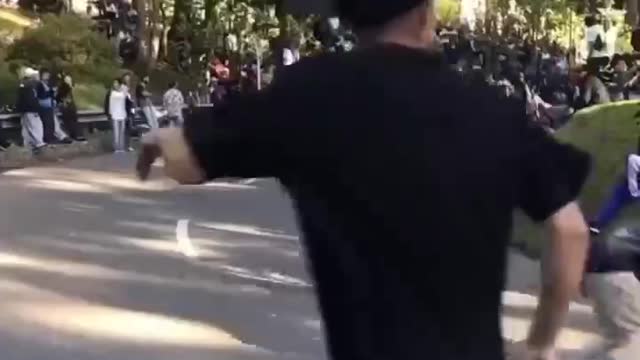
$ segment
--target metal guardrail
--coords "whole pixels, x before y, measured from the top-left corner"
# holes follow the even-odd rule
[[[78,122],[88,124],[93,123],[104,122],[108,121],[106,114],[102,111],[88,110],[84,110],[82,111],[78,111]],[[21,115],[14,113],[8,114],[0,114],[0,129],[6,129],[19,128]]]
[[[78,110],[78,122],[82,124],[89,124],[107,122],[108,118],[104,112],[99,110]],[[9,113],[5,114],[0,114],[0,130],[5,129],[20,128],[20,124],[21,114],[15,113]],[[157,111],[162,117],[166,112],[163,107],[156,106]],[[212,104],[203,104],[196,107],[212,107]],[[136,114],[140,114],[141,112],[139,108],[136,108]]]
[[[103,111],[97,110],[78,110],[78,123],[86,125],[103,123],[109,121],[106,115]],[[15,113],[8,113],[4,114],[0,114],[0,131],[4,130],[19,129],[21,128],[21,114]],[[164,107],[157,106],[155,107],[161,118],[166,114]],[[210,108],[214,106],[211,104],[201,104],[194,107],[197,108]],[[135,112],[135,118],[139,120],[142,113],[138,107]],[[185,105],[185,109],[189,108]]]

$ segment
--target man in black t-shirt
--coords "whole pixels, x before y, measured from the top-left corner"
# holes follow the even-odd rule
[[[192,184],[222,177],[277,177],[293,198],[318,294],[331,356],[333,360],[502,360],[503,346],[500,330],[501,291],[504,285],[505,259],[514,210],[519,207],[537,222],[545,222],[550,230],[545,271],[545,285],[523,359],[550,359],[553,355],[553,345],[572,297],[579,291],[589,234],[581,212],[574,202],[589,171],[589,157],[571,146],[559,144],[540,128],[529,125],[521,102],[500,101],[495,91],[485,85],[467,85],[447,68],[434,46],[436,19],[432,0],[336,0],[339,13],[357,30],[362,47],[349,53],[326,54],[295,63],[264,92],[248,94],[213,108],[207,117],[188,119],[184,129],[163,129],[146,136],[138,165],[139,176],[146,178],[156,157],[164,157],[166,173],[181,183]]]

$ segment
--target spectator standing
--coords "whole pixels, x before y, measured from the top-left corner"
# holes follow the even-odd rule
[[[76,141],[86,141],[86,139],[82,136],[80,126],[79,128],[77,109],[74,97],[73,90],[74,86],[72,77],[69,75],[65,75],[62,83],[59,87],[56,98],[56,100],[60,108],[63,122],[66,129],[69,133],[72,139]]]
[[[114,152],[119,153],[127,150],[127,128],[126,124],[128,116],[127,105],[127,98],[128,96],[121,80],[115,79],[111,88],[107,95],[105,106],[105,112],[108,116],[111,122],[113,131],[113,144]]]
[[[538,127],[530,125],[521,102],[502,100],[486,85],[465,86],[445,67],[435,45],[436,12],[433,0],[336,0],[341,17],[353,24],[364,46],[352,52],[328,54],[294,64],[265,91],[238,97],[212,109],[212,113],[185,123],[184,129],[159,129],[145,138],[138,169],[144,179],[157,156],[163,155],[166,173],[181,183],[194,184],[221,177],[277,177],[293,197],[322,310],[332,360],[502,360],[503,342],[500,331],[501,298],[513,211],[521,207],[533,220],[546,223],[551,233],[543,262],[545,285],[522,359],[552,360],[555,341],[582,278],[589,234],[579,207],[574,203],[589,172],[589,155],[558,142]],[[483,161],[460,163],[461,156],[482,150]],[[473,179],[474,186],[460,191],[467,179]],[[472,270],[474,281],[466,281]],[[410,181],[400,174],[411,174]]]
[[[50,84],[50,80],[51,74],[48,69],[40,69],[40,80],[37,86],[37,95],[40,109],[39,114],[43,124],[44,134],[44,141],[49,144],[53,144],[56,142],[54,134],[55,134],[55,108],[54,91]]]
[[[181,92],[178,88],[178,84],[175,80],[169,83],[169,87],[167,91],[163,97],[163,104],[165,109],[167,113],[167,117],[171,125],[172,126],[179,127],[183,125],[183,111],[185,104],[184,98]]]
[[[149,76],[144,76],[137,86],[136,89],[136,98],[138,105],[141,109],[151,129],[155,129],[159,128],[159,125],[155,109],[154,109],[151,97],[152,95],[148,88],[150,80]]]
[[[25,147],[30,148],[35,154],[39,153],[47,146],[43,139],[43,124],[40,118],[39,113],[40,108],[37,96],[38,76],[38,71],[30,68],[26,68],[23,73],[23,79],[18,90],[16,109],[21,115],[22,136]]]
[[[585,17],[585,24],[586,28],[585,32],[587,55],[587,59],[597,59],[596,62],[601,66],[606,66],[609,61],[606,41],[607,41],[605,30],[594,14],[589,16]]]

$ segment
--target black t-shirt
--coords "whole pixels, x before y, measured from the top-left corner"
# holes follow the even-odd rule
[[[500,359],[502,355],[499,314],[504,278],[506,249],[510,235],[513,210],[519,207],[539,222],[576,198],[589,170],[589,156],[567,145],[561,145],[541,129],[528,124],[523,106],[500,99],[488,86],[469,87],[446,69],[441,58],[423,51],[391,45],[382,45],[344,54],[328,54],[290,66],[268,91],[240,98],[213,109],[212,118],[195,118],[187,122],[185,133],[198,160],[210,178],[225,177],[276,177],[293,197],[318,293],[333,360],[413,359],[460,360]]]

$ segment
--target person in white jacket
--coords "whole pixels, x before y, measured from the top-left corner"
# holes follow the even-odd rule
[[[126,136],[126,123],[128,115],[127,112],[127,94],[124,89],[121,80],[117,79],[114,82],[108,98],[108,113],[113,129],[113,146],[116,153],[127,151]]]

